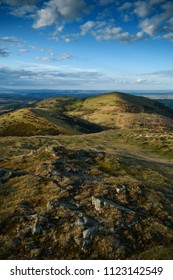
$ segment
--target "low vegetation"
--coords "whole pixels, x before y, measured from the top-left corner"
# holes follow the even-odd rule
[[[67,98],[59,98],[47,99],[37,103],[29,108],[24,108],[1,116],[0,137],[1,152],[0,165],[0,244],[1,248],[0,259],[173,259],[173,155],[172,112],[152,101],[124,95],[119,93],[95,97],[83,100]],[[139,116],[145,125],[138,125],[125,123],[117,130],[112,118],[116,118],[117,124],[119,114],[127,118],[134,115],[134,124]],[[75,117],[80,129],[75,132],[74,125]],[[91,126],[91,119],[100,126]],[[150,118],[150,126],[145,121],[145,117]],[[96,128],[102,130],[98,132],[91,130]],[[85,128],[85,132],[80,131]]]

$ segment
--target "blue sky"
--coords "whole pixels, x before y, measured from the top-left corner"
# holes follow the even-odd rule
[[[0,73],[1,87],[18,89],[78,89],[125,90],[153,90],[158,89],[173,90],[173,1],[163,0],[130,1],[116,0],[41,0],[0,0],[0,20],[1,24],[0,37]]]

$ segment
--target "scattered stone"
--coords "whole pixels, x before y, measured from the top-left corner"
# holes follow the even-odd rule
[[[96,227],[91,227],[83,231],[83,237],[84,239],[88,239],[91,240],[95,235],[98,230],[98,228]]]
[[[77,219],[79,220],[76,221],[76,225],[83,226],[87,227],[95,225],[99,222],[97,221],[91,217],[89,216],[84,216]]]
[[[116,187],[116,191],[119,195],[120,192],[123,192],[127,190],[127,187],[123,185],[119,185],[119,183]]]
[[[34,227],[32,229],[32,234],[38,234],[42,233],[42,226],[40,224],[36,223],[35,223]]]
[[[100,211],[100,210],[104,205],[103,200],[99,198],[92,197],[92,204],[94,204],[96,210],[99,211]]]
[[[126,207],[122,206],[118,204],[113,201],[103,198],[98,198],[92,197],[92,204],[94,204],[96,210],[99,211],[105,206],[108,206],[116,208],[122,211],[125,211],[131,213],[135,213],[134,211]]]
[[[76,210],[80,209],[76,206],[68,202],[60,201],[49,201],[47,204],[47,209],[53,209],[51,208],[61,207],[59,206],[72,210]]]

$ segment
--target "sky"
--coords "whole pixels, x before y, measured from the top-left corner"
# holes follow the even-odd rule
[[[0,0],[0,87],[15,89],[57,89],[110,90],[173,90],[173,1],[165,0],[128,1],[119,0],[16,0]]]

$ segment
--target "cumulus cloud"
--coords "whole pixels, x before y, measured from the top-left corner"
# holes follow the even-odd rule
[[[162,5],[162,7],[166,16],[172,16],[173,14],[173,2],[170,2],[170,1]]]
[[[165,38],[171,41],[172,43],[173,41],[173,32],[170,32],[166,34],[165,33],[164,38]]]
[[[0,47],[0,57],[8,57],[10,54],[8,50],[6,48]]]
[[[117,41],[128,43],[138,41],[143,39],[146,38],[146,37],[143,32],[138,32],[134,35],[132,35],[128,32],[124,31],[121,27],[113,27],[109,26],[111,27],[106,27],[102,29],[100,29],[93,31],[93,34],[97,40],[119,40]]]
[[[29,13],[29,14],[34,12],[37,9],[36,4],[41,1],[39,0],[29,0],[31,1],[25,0],[1,0],[0,4],[1,3],[8,5],[10,9],[10,13],[15,16],[21,17],[24,16]]]
[[[52,25],[56,20],[58,18],[58,14],[56,9],[52,6],[48,7],[42,9],[37,12],[37,17],[36,21],[33,25],[33,28],[37,29],[43,27]]]
[[[173,23],[172,19],[173,11],[173,2],[170,0],[140,0],[128,1],[112,0],[94,0],[92,1],[82,0],[6,0],[0,0],[0,3],[5,5],[5,7],[9,8],[11,13],[16,16],[30,16],[34,21],[32,26],[34,29],[38,29],[54,25],[56,30],[49,35],[51,39],[57,40],[62,40],[68,43],[88,34],[89,33],[98,40],[117,40],[123,42],[135,42],[149,37],[154,39],[159,37],[159,36],[172,41]],[[72,22],[73,24],[75,20],[77,22],[75,31],[71,34],[67,34],[66,30],[67,23]],[[136,34],[130,32],[127,22],[131,21],[137,26]],[[16,43],[15,38],[11,38],[11,42]],[[5,41],[8,42],[8,36]]]
[[[125,2],[124,4],[118,7],[118,11],[120,12],[126,10],[127,10],[133,7],[133,3],[131,2]]]
[[[33,28],[37,29],[42,27],[49,26],[56,22],[57,19],[73,20],[83,15],[83,13],[87,11],[88,9],[88,4],[83,0],[51,0],[47,2],[46,2],[45,6],[37,12],[36,19],[35,24],[34,22]]]
[[[135,4],[135,8],[134,12],[140,17],[146,17],[151,12],[151,8],[146,1],[137,1]]]
[[[84,35],[94,27],[96,23],[93,21],[87,21],[86,23],[80,26],[81,31],[81,35]]]
[[[162,19],[158,16],[155,16],[155,17],[148,19],[148,18],[143,21],[140,24],[141,29],[142,27],[143,32],[148,33],[146,34],[152,35],[156,34],[159,28],[162,23]]]

